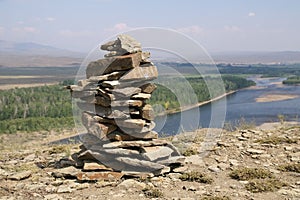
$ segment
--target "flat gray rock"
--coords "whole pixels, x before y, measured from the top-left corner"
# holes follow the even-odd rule
[[[137,139],[158,139],[158,133],[154,131],[150,131],[148,132],[124,132],[127,134],[130,136],[131,136]]]
[[[112,112],[110,108],[106,107],[104,107],[90,103],[81,102],[77,102],[77,105],[81,110],[86,111],[97,114],[101,116],[109,116]]]
[[[136,147],[143,147],[156,146],[160,146],[167,145],[168,143],[168,142],[164,140],[154,139],[155,140],[145,141],[140,140],[134,141],[125,141],[111,142],[103,145],[103,148],[115,148],[119,147],[119,148]]]
[[[117,157],[116,160],[122,163],[124,163],[124,170],[120,165],[119,170],[124,171],[129,171],[146,172],[155,172],[155,171],[163,169],[165,166],[160,164],[148,161],[136,159],[133,159],[125,157]]]
[[[115,125],[116,124],[114,120],[115,119],[110,119],[95,115],[94,114],[93,119],[100,123],[111,124]]]
[[[146,122],[145,120],[139,119],[126,119],[124,120],[116,120],[116,124],[120,127],[122,127],[134,129],[141,129],[145,126]]]
[[[183,165],[185,163],[185,159],[187,159],[183,156],[173,156],[175,157],[170,157],[170,158],[158,161],[157,162],[157,163],[162,164],[168,166],[176,164],[181,165]]]
[[[128,134],[141,133],[147,133],[151,131],[152,131],[155,126],[155,122],[151,121],[151,122],[144,123],[146,124],[142,127],[131,128],[123,126],[121,126],[122,131],[123,131]]]
[[[112,169],[107,167],[104,165],[98,162],[88,161],[84,161],[84,163],[83,170],[86,171],[112,171]]]
[[[147,84],[140,86],[141,89],[143,93],[151,94],[157,87],[154,83],[147,83]]]
[[[158,77],[158,72],[156,66],[146,64],[148,65],[141,65],[140,67],[136,67],[132,69],[125,74],[119,79],[122,81],[127,81],[140,80],[144,80],[144,81],[148,80],[152,80]]]
[[[89,80],[90,77],[96,76],[100,76],[118,71],[126,71],[136,67],[139,66],[142,59],[141,53],[140,52],[136,53],[122,56],[118,56],[102,59],[100,59],[96,61],[92,61],[87,67],[86,72],[86,76]]]
[[[88,150],[91,155],[96,158],[100,156],[101,154],[102,159],[99,160],[101,163],[107,166],[107,161],[112,160],[116,157],[126,157],[136,159],[145,160],[143,156],[140,154],[138,150],[126,149],[122,148],[106,149],[102,148],[102,146],[100,145],[93,145]],[[102,158],[105,157],[105,159]]]
[[[102,45],[101,45],[100,49],[110,51],[110,53],[105,55],[105,57],[113,56],[118,55],[122,55],[126,54],[131,53],[141,52],[141,44],[132,37],[128,35],[122,34],[120,35],[118,35],[117,40],[113,41],[110,41]],[[147,57],[147,55],[146,55],[143,57]]]
[[[111,104],[112,107],[130,107],[128,106],[137,107],[141,107],[143,105],[143,101],[139,100],[121,100],[119,101],[112,101]],[[138,113],[139,115],[139,112]]]
[[[111,93],[118,96],[127,97],[131,96],[135,94],[137,94],[141,92],[141,89],[136,87],[125,87],[127,88],[116,89],[110,90]]]
[[[64,168],[59,169],[55,169],[57,170],[53,171],[51,175],[56,178],[76,178],[77,175],[80,170],[72,166]]]
[[[126,119],[130,118],[130,117],[129,113],[125,113],[124,111],[118,110],[113,110],[110,114],[106,115],[103,116],[110,119],[117,119],[115,120],[122,119],[122,120]]]
[[[125,72],[119,71],[115,71],[117,72],[113,72],[108,74],[97,76],[92,76],[87,79],[88,82],[97,83],[101,81],[110,81],[117,80],[126,72],[124,71]]]
[[[115,88],[120,85],[120,82],[118,80],[114,80],[112,81],[103,81],[101,84],[101,86],[111,88]]]
[[[171,153],[172,155],[173,150],[165,146],[155,146],[151,147],[143,147],[141,148],[143,152],[142,154],[147,160],[154,161],[161,158],[165,158],[170,157]]]
[[[130,98],[135,99],[141,99],[145,100],[150,99],[151,95],[152,94],[143,93],[139,93],[134,95]]]
[[[105,124],[97,123],[93,123],[95,124],[90,125],[92,126],[86,127],[89,133],[93,134],[94,135],[101,140],[103,140],[107,139],[107,135],[111,133],[117,129],[117,126],[110,124]]]
[[[22,171],[24,172],[19,172],[12,175],[8,177],[8,179],[13,180],[19,181],[22,180],[29,178],[32,174],[32,172],[30,171]]]
[[[141,115],[143,119],[146,119],[150,121],[154,120],[155,114],[153,109],[151,105],[150,104],[146,104],[141,110]]]

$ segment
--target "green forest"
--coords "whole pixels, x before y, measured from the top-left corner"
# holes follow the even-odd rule
[[[300,76],[291,76],[293,77],[289,77],[281,83],[284,83],[282,84],[292,85],[296,85],[300,84]]]
[[[14,133],[18,131],[22,132],[27,132],[56,129],[57,130],[75,127],[72,116],[72,104],[70,94],[68,90],[63,89],[63,85],[71,84],[70,80],[62,83],[57,85],[26,88],[19,88],[0,91],[0,133]],[[216,81],[216,78],[208,78],[204,79],[200,77],[187,77],[186,79],[191,87],[189,91],[195,93],[199,102],[208,100],[224,93],[224,89],[220,81]],[[175,94],[164,86],[158,85],[158,87],[153,94],[150,101],[151,104],[160,104],[166,109],[179,109],[179,103]],[[223,78],[225,89],[227,91],[235,90],[256,84],[254,82],[235,76],[224,75]],[[181,82],[182,80],[178,80],[175,78],[171,78],[169,83],[179,92],[185,90],[189,92]],[[187,105],[191,103],[188,96],[180,95],[183,96],[182,102]],[[207,85],[209,85],[210,91],[208,90]]]
[[[0,133],[13,133],[17,131],[24,131],[28,132],[44,130],[70,128],[74,126],[72,116],[72,105],[70,93],[66,90],[63,89],[63,83],[58,85],[46,86],[27,88],[19,88],[0,91]]]

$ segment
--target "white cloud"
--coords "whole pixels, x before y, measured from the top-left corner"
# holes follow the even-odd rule
[[[25,27],[22,29],[26,32],[30,33],[34,33],[38,31],[35,27]]]
[[[78,31],[66,30],[62,30],[58,32],[60,33],[59,34],[66,37],[86,37],[91,36],[95,33],[94,32],[87,30]]]
[[[57,20],[53,17],[47,17],[46,20],[50,22]]]
[[[37,29],[34,27],[16,27],[12,29],[13,32],[26,33],[35,33],[39,32],[38,29]]]
[[[0,35],[4,33],[5,29],[4,27],[0,27]]]
[[[248,15],[250,17],[255,17],[256,15],[256,13],[254,12],[249,12]]]
[[[109,28],[105,29],[106,31],[119,32],[125,31],[131,29],[131,27],[130,27],[125,23],[117,23],[119,24],[115,24],[112,28]]]
[[[200,27],[196,25],[194,25],[192,26],[185,27],[179,28],[178,27],[177,31],[189,34],[189,33],[194,34],[198,34],[203,32],[203,28]]]
[[[241,28],[237,26],[224,26],[225,31],[232,32],[241,32]]]
[[[36,22],[42,22],[42,18],[38,17],[34,17],[36,18],[32,19]]]

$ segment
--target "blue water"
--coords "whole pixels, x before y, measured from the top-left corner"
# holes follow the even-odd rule
[[[222,99],[190,110],[168,115],[156,117],[155,121],[157,125],[156,125],[155,130],[162,134],[172,135],[184,131],[190,131],[202,127],[216,127],[220,128],[223,127],[224,123],[229,123],[234,124],[243,118],[248,122],[254,123],[258,125],[268,122],[274,122],[278,121],[278,115],[284,115],[286,121],[299,121],[298,118],[300,115],[300,86],[288,86],[275,84],[284,80],[280,78],[267,79],[251,78],[257,83],[257,87],[253,89],[247,89],[241,90]],[[268,94],[286,94],[299,95],[296,99],[268,102],[256,102],[256,98]],[[215,115],[212,118],[212,110],[214,110]],[[225,110],[224,118],[223,115]]]

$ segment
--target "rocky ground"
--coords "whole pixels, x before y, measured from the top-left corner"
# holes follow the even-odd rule
[[[281,125],[271,130],[267,129],[255,128],[232,131],[224,131],[216,143],[203,159],[199,150],[204,140],[208,129],[201,129],[191,133],[186,133],[169,139],[186,155],[186,165],[164,176],[147,178],[124,178],[116,179],[108,177],[104,180],[79,182],[73,176],[77,169],[72,166],[71,154],[79,151],[79,144],[49,145],[49,142],[69,136],[71,132],[55,133],[39,133],[4,135],[0,135],[0,199],[56,199],[177,199],[204,199],[217,200],[240,199],[251,199],[255,200],[266,199],[278,200],[285,199],[300,199],[300,127],[295,125]],[[220,131],[211,129],[211,133]]]

